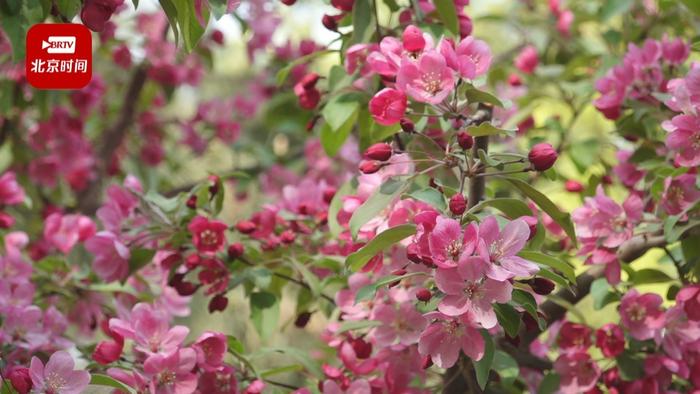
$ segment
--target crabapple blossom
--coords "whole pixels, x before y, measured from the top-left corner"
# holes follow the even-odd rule
[[[90,374],[86,371],[74,370],[75,363],[70,354],[64,351],[59,351],[52,354],[45,365],[38,357],[32,357],[29,373],[32,381],[32,390],[38,392],[43,392],[61,394],[77,394],[82,393],[87,386],[90,380]]]

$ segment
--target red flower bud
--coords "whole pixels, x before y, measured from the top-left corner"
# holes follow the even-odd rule
[[[545,278],[537,278],[529,279],[528,283],[535,293],[541,295],[548,295],[554,290],[555,284],[551,281]]]
[[[241,220],[243,221],[239,221],[236,225],[236,229],[240,232],[244,234],[250,234],[256,230],[257,226],[254,222],[247,220]]]
[[[219,45],[223,45],[224,43],[224,37],[223,33],[219,30],[212,31],[210,38],[211,36],[212,41]]]
[[[218,193],[219,189],[219,182],[220,178],[216,175],[209,175],[208,177],[209,183],[210,181],[209,192],[211,197],[215,196]]]
[[[421,288],[416,291],[416,298],[420,301],[425,302],[429,302],[432,297],[432,293],[426,288]]]
[[[28,367],[12,367],[10,371],[7,373],[7,377],[10,382],[15,390],[20,394],[25,394],[29,393],[33,386],[33,383],[30,376]]]
[[[434,364],[430,355],[426,355],[423,359],[422,362],[422,366],[421,364],[422,369],[426,369],[431,367]]]
[[[352,11],[354,3],[354,0],[331,0],[331,5],[336,8],[342,11],[348,12]]]
[[[424,38],[421,29],[413,25],[408,25],[405,29],[402,35],[403,46],[406,51],[411,52],[418,52],[422,51],[425,47],[426,43]]]
[[[222,294],[216,294],[210,301],[208,307],[209,312],[212,313],[216,311],[224,311],[228,305],[228,301],[227,297]]]
[[[532,216],[523,216],[519,218],[525,221],[529,228],[530,232],[528,239],[528,241],[530,240],[536,235],[537,231],[538,220],[536,217]]]
[[[601,181],[603,184],[608,185],[612,184],[612,177],[609,175],[604,175],[603,177],[602,175]]]
[[[352,340],[351,345],[358,359],[366,359],[370,357],[372,352],[372,344],[360,338],[355,338],[357,339]]]
[[[327,187],[323,192],[323,199],[326,203],[330,204],[337,191],[336,188],[332,187]]]
[[[188,199],[186,203],[186,206],[191,209],[196,209],[197,205],[197,196],[195,195],[191,195]]]
[[[195,253],[196,254],[191,254],[185,258],[185,265],[188,270],[192,270],[196,268],[201,262],[201,259],[199,255]]]
[[[14,217],[4,212],[0,212],[0,228],[6,229],[11,227],[15,224],[15,220]]]
[[[554,148],[550,144],[546,143],[539,143],[532,147],[528,155],[528,157],[531,163],[533,168],[538,171],[545,171],[553,166],[557,159],[558,155]]]
[[[367,174],[371,174],[375,173],[382,167],[381,163],[375,160],[364,160],[359,164],[359,169],[362,173]]]
[[[238,258],[242,256],[244,252],[244,246],[240,243],[233,243],[228,247],[227,252],[229,259],[233,260]]]
[[[576,193],[580,193],[584,190],[584,186],[580,182],[573,180],[567,180],[565,183],[565,187],[568,192]]]
[[[124,0],[86,0],[84,3],[80,13],[83,24],[91,30],[98,32],[100,32],[104,30],[107,23],[118,6],[122,4]]]
[[[291,6],[295,4],[296,2],[296,0],[280,0],[282,3],[288,6]]]
[[[303,312],[299,314],[295,320],[294,325],[298,328],[304,328],[308,323],[311,317],[311,313],[307,312]]]
[[[371,160],[384,161],[388,160],[391,156],[393,152],[392,148],[389,144],[385,143],[376,143],[365,150],[364,154],[364,158]]]
[[[118,360],[121,356],[123,349],[123,338],[119,341],[101,341],[96,347],[93,353],[92,358],[98,363],[103,365],[107,365]]]
[[[280,234],[280,241],[285,244],[291,244],[295,241],[296,237],[295,233],[289,230],[286,230]]]
[[[412,133],[415,132],[415,126],[413,122],[410,119],[406,118],[402,118],[400,121],[400,125],[403,131],[408,133]]]
[[[299,82],[303,88],[307,90],[312,89],[314,88],[320,77],[317,73],[309,73],[304,76]]]
[[[323,26],[327,28],[329,30],[335,32],[337,32],[338,28],[338,24],[336,18],[333,16],[326,14],[322,16],[322,22]]]
[[[517,87],[522,85],[522,80],[518,75],[513,73],[509,75],[508,80],[509,85],[514,86],[512,87]]]
[[[473,137],[469,134],[465,132],[461,132],[457,134],[457,138],[459,146],[464,150],[468,150],[472,148],[474,144],[474,140]]]
[[[416,264],[422,264],[423,262],[419,254],[417,244],[413,243],[409,245],[408,245],[406,249],[406,252],[408,260]]]
[[[465,211],[467,206],[467,202],[465,198],[461,193],[457,193],[450,198],[449,203],[449,208],[451,212],[455,215],[462,215]]]

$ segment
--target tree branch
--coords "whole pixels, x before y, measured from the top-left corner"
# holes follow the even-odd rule
[[[124,98],[121,112],[115,123],[102,134],[100,142],[96,150],[95,155],[98,159],[96,176],[88,185],[86,189],[78,197],[78,201],[77,206],[79,211],[88,214],[94,213],[100,205],[104,177],[107,168],[115,152],[123,142],[127,134],[127,130],[133,122],[139,97],[143,89],[147,75],[147,68],[145,64],[141,64],[134,71],[129,82]]]

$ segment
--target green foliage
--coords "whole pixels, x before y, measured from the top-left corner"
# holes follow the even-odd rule
[[[497,316],[499,324],[503,327],[507,334],[512,338],[516,338],[520,329],[521,321],[521,317],[519,312],[512,306],[508,304],[502,304],[494,303],[493,306]]]
[[[484,340],[485,345],[484,356],[479,360],[474,362],[474,367],[476,374],[477,383],[482,390],[485,388],[488,381],[488,377],[494,361],[494,357],[495,349],[492,337],[486,330],[481,330],[480,332]]]
[[[412,224],[406,224],[389,228],[378,234],[360,249],[348,256],[346,260],[346,265],[351,271],[355,272],[362,268],[367,262],[380,252],[386,250],[391,246],[400,241],[414,234],[416,230],[416,226]]]
[[[273,333],[277,331],[277,324],[280,310],[279,299],[273,294],[269,292],[255,292],[250,295],[250,317],[253,324],[257,331],[263,339],[268,339]]]
[[[134,389],[124,384],[109,376],[102,374],[96,374],[92,373],[91,376],[90,385],[108,387],[120,390],[125,393],[135,393]]]
[[[455,36],[459,36],[459,22],[458,20],[456,6],[454,2],[450,0],[435,0],[434,3],[438,14],[440,18],[450,32]]]
[[[352,236],[356,237],[361,227],[373,218],[389,205],[393,201],[399,197],[409,186],[409,182],[395,178],[391,178],[381,185],[353,214],[350,220],[349,225]]]

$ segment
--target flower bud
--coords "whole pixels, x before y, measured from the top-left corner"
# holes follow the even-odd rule
[[[4,212],[0,212],[0,228],[5,229],[12,227],[15,223],[15,221],[14,217]]]
[[[314,88],[320,77],[317,73],[309,73],[305,75],[304,76],[299,82],[304,89],[308,90]]]
[[[13,388],[20,394],[25,394],[29,393],[33,386],[33,382],[32,381],[29,373],[29,369],[25,367],[13,367],[7,374],[7,378],[10,382]]]
[[[240,243],[233,243],[227,247],[227,252],[229,259],[233,260],[238,258],[242,256],[244,252],[244,246]]]
[[[509,75],[508,79],[508,83],[510,86],[517,87],[522,85],[522,80],[519,75],[513,73]]]
[[[337,32],[338,28],[338,24],[336,19],[332,16],[327,14],[324,14],[322,18],[322,22],[323,26],[327,28],[329,30],[335,32]]]
[[[366,341],[361,338],[357,338],[351,341],[351,345],[358,359],[366,359],[370,357],[372,352],[372,344]]]
[[[210,301],[208,307],[209,312],[212,313],[216,311],[224,311],[228,305],[228,301],[227,297],[222,294],[216,294]]]
[[[536,235],[537,231],[538,220],[536,217],[532,216],[523,216],[519,218],[522,219],[528,226],[530,231],[528,239],[528,241],[530,240]]]
[[[364,158],[371,160],[384,161],[388,160],[391,156],[393,152],[392,148],[389,144],[385,143],[376,143],[365,150],[364,154]]]
[[[98,363],[103,365],[107,365],[118,360],[121,356],[123,349],[123,339],[120,341],[113,341],[109,340],[105,341],[101,341],[96,347],[93,353],[92,358]]]
[[[311,317],[311,313],[309,312],[303,312],[299,314],[295,320],[294,325],[298,328],[304,328],[308,323]]]
[[[176,283],[173,286],[177,292],[180,296],[190,296],[194,294],[198,289],[198,286],[191,282],[182,280]]]
[[[607,174],[602,176],[601,181],[604,185],[608,185],[612,184],[612,178],[611,176]]]
[[[337,189],[333,187],[327,187],[323,192],[323,199],[325,203],[330,204],[334,197],[337,191]]]
[[[280,234],[280,241],[285,244],[293,244],[296,238],[296,234],[290,230],[286,230]]]
[[[416,298],[420,301],[425,302],[429,302],[432,297],[432,293],[426,288],[421,288],[416,291]]]
[[[465,211],[467,206],[467,202],[465,198],[461,193],[457,193],[450,198],[449,203],[449,208],[451,212],[455,215],[462,215]]]
[[[528,155],[528,159],[529,159],[531,163],[533,168],[538,171],[544,171],[552,167],[556,161],[558,157],[558,155],[554,148],[548,143],[540,143],[533,146]]]
[[[331,0],[331,5],[336,8],[342,11],[347,12],[348,12],[352,11],[354,3],[354,0]]]
[[[421,29],[413,25],[408,25],[405,29],[402,35],[403,46],[406,51],[411,52],[421,52],[425,47],[426,43],[424,38]]]
[[[461,132],[457,134],[457,138],[459,146],[464,150],[468,150],[472,148],[474,144],[474,140],[473,137],[469,134],[465,132]]]
[[[257,226],[254,222],[247,220],[241,220],[243,221],[239,221],[236,225],[236,229],[240,232],[244,234],[250,234],[256,230]]]
[[[551,281],[545,278],[541,278],[537,277],[539,278],[534,278],[528,281],[528,283],[535,293],[541,295],[548,295],[554,290],[555,284]]]
[[[415,132],[415,126],[413,122],[410,119],[406,118],[402,118],[400,121],[400,125],[403,131],[408,133],[412,133]]]
[[[197,205],[197,196],[195,195],[191,195],[188,199],[186,203],[186,206],[191,209],[196,209]]]
[[[584,186],[580,182],[573,180],[567,180],[565,183],[565,187],[568,192],[576,193],[580,193],[584,190]]]
[[[224,36],[222,31],[218,30],[213,30],[210,37],[212,41],[219,45],[223,45],[224,43]]]
[[[295,4],[296,2],[296,0],[280,0],[284,5],[291,6]]]
[[[407,246],[406,251],[406,252],[408,260],[416,264],[422,264],[423,262],[419,254],[417,244],[413,243]]]
[[[371,174],[375,173],[382,167],[381,163],[375,160],[364,160],[360,163],[359,167],[360,171],[364,174]]]
[[[430,355],[426,355],[423,359],[422,362],[422,366],[421,364],[422,369],[426,369],[430,368],[433,364],[433,363],[432,359]]]

